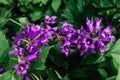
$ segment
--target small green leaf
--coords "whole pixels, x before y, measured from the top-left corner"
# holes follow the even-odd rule
[[[54,11],[55,11],[56,13],[59,8],[61,4],[61,0],[52,0],[52,1],[51,5]]]
[[[107,76],[108,76],[106,71],[102,68],[98,68],[98,72],[99,72],[102,78],[102,80],[106,80]]]

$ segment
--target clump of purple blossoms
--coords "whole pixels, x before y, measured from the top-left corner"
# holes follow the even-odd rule
[[[27,72],[28,68],[29,70],[30,64],[30,63],[34,61],[39,58],[40,53],[41,55],[40,48],[38,48],[42,46],[46,46],[48,45],[48,41],[51,40],[53,40],[53,36],[56,36],[57,34],[57,27],[51,28],[51,26],[50,25],[55,23],[56,16],[49,17],[48,15],[45,15],[45,19],[44,24],[45,27],[42,27],[38,25],[33,24],[29,25],[26,25],[22,32],[22,33],[17,34],[14,38],[13,36],[14,44],[12,46],[13,50],[9,51],[9,54],[15,54],[13,55],[17,56],[18,60],[18,64],[15,64],[14,67],[16,70],[16,75],[20,75],[21,74],[23,75],[25,80],[31,80]]]
[[[73,25],[66,22],[61,22],[62,26],[60,30],[60,35],[62,43],[62,45],[60,45],[61,51],[62,53],[66,53],[65,54],[68,58],[68,55],[69,53],[74,51],[72,47],[73,43],[74,44],[73,40],[74,42],[75,29],[74,30]]]
[[[88,51],[92,54],[96,53],[96,50],[99,49],[99,50],[102,54],[104,53],[106,48],[105,43],[112,42],[114,41],[114,36],[112,36],[113,29],[112,31],[111,29],[111,25],[106,25],[108,26],[104,28],[100,25],[102,21],[102,18],[95,18],[95,20],[89,20],[87,17],[86,20],[86,27],[81,26],[81,28],[77,30],[74,29],[72,25],[67,23],[68,22],[64,22],[60,23],[62,24],[62,26],[60,30],[60,35],[62,43],[60,46],[61,50],[61,52],[65,53],[65,54],[68,58],[69,53],[73,52],[75,49],[75,47],[71,47],[75,45],[76,45],[77,49],[80,53],[81,56],[86,54]]]

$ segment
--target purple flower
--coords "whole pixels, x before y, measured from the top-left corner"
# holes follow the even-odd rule
[[[25,60],[21,60],[19,64],[15,64],[14,67],[16,70],[16,74],[17,76],[21,74],[24,75],[28,74],[27,73],[27,69],[29,68],[29,65],[25,63]]]
[[[106,48],[106,47],[102,40],[97,40],[96,43],[101,53],[105,53],[104,52]]]
[[[24,49],[15,44],[13,44],[12,48],[13,46],[14,50],[9,51],[9,54],[13,54],[17,56],[24,55]]]
[[[28,54],[30,55],[26,56],[25,61],[27,62],[31,62],[36,60],[39,56],[36,54]]]
[[[93,22],[94,23],[93,21],[88,19],[87,17],[86,20],[87,29],[89,32],[93,32],[94,30]]]
[[[75,32],[75,28],[74,30],[73,25],[69,24],[66,22],[61,22],[62,26],[60,30],[61,34],[65,35],[64,34],[66,35],[67,33],[71,33]]]
[[[47,26],[45,25],[54,24],[55,23],[55,19],[58,17],[54,16],[50,17],[47,15],[45,15],[44,25]]]
[[[17,34],[14,38],[13,36],[13,39],[17,45],[20,45],[21,43],[24,39],[21,34]]]
[[[102,18],[95,18],[95,24],[94,22],[95,28],[95,30],[100,30],[101,26],[100,28],[101,21],[102,23]]]

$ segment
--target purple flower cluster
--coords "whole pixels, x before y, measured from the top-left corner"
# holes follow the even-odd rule
[[[41,53],[39,47],[42,46],[47,46],[49,40],[53,40],[54,38],[53,39],[54,35],[61,43],[60,48],[62,53],[66,53],[65,54],[67,58],[70,52],[71,53],[75,51],[75,50],[79,51],[81,56],[87,54],[85,53],[89,52],[92,54],[96,53],[97,49],[98,50],[102,53],[104,53],[106,48],[105,43],[112,42],[114,41],[114,36],[112,36],[113,29],[112,31],[111,29],[111,25],[106,25],[108,26],[104,28],[100,25],[102,21],[102,19],[100,18],[95,18],[95,20],[88,20],[90,19],[86,18],[86,27],[81,26],[81,28],[76,30],[73,27],[73,25],[66,22],[60,22],[61,26],[62,25],[58,33],[57,34],[58,28],[58,27],[51,28],[51,24],[54,25],[55,23],[56,16],[49,17],[48,15],[45,15],[45,19],[43,25],[44,23],[44,27],[42,27],[38,25],[33,24],[31,25],[26,25],[22,32],[23,33],[18,34],[14,37],[13,38],[14,42],[15,42],[12,46],[13,50],[9,51],[9,54],[14,54],[18,59],[18,64],[15,64],[14,67],[16,70],[16,75],[20,75],[20,74],[24,75],[24,79],[27,80],[31,80],[30,76],[28,75],[27,70],[29,69],[30,65],[30,63],[34,61],[39,58],[39,56]]]
[[[104,53],[106,48],[105,43],[112,42],[114,41],[114,36],[112,36],[113,29],[112,31],[111,29],[111,25],[107,25],[107,26],[108,27],[104,28],[100,25],[102,21],[102,19],[100,18],[95,18],[95,20],[89,20],[87,17],[86,20],[86,27],[81,26],[81,28],[77,30],[76,30],[72,27],[74,26],[65,22],[62,22],[62,26],[60,30],[60,34],[62,43],[60,46],[61,50],[61,52],[65,53],[65,54],[67,57],[69,53],[74,51],[76,49],[77,46],[77,49],[80,53],[81,56],[86,54],[88,51],[92,54],[96,53],[96,51],[98,48],[100,52],[103,53]],[[76,47],[75,46],[76,44]]]
[[[38,25],[33,24],[31,25],[26,25],[22,32],[23,33],[18,34],[14,37],[13,38],[14,42],[15,42],[12,46],[13,50],[9,51],[9,54],[15,54],[13,55],[17,56],[18,60],[18,64],[15,64],[14,67],[16,70],[16,75],[20,75],[20,74],[24,75],[25,80],[31,80],[29,76],[28,75],[27,71],[30,66],[30,63],[34,61],[39,58],[40,52],[41,54],[39,47],[42,46],[47,46],[48,44],[48,40],[53,40],[53,36],[56,36],[57,34],[57,27],[52,28],[51,29],[50,24],[54,24],[56,22],[54,21],[56,18],[56,16],[49,17],[48,15],[45,15],[45,19],[44,24],[45,27],[42,27]]]

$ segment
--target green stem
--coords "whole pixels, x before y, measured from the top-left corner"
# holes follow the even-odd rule
[[[16,21],[10,18],[9,17],[9,21],[10,21],[22,27],[23,27],[23,25]]]

